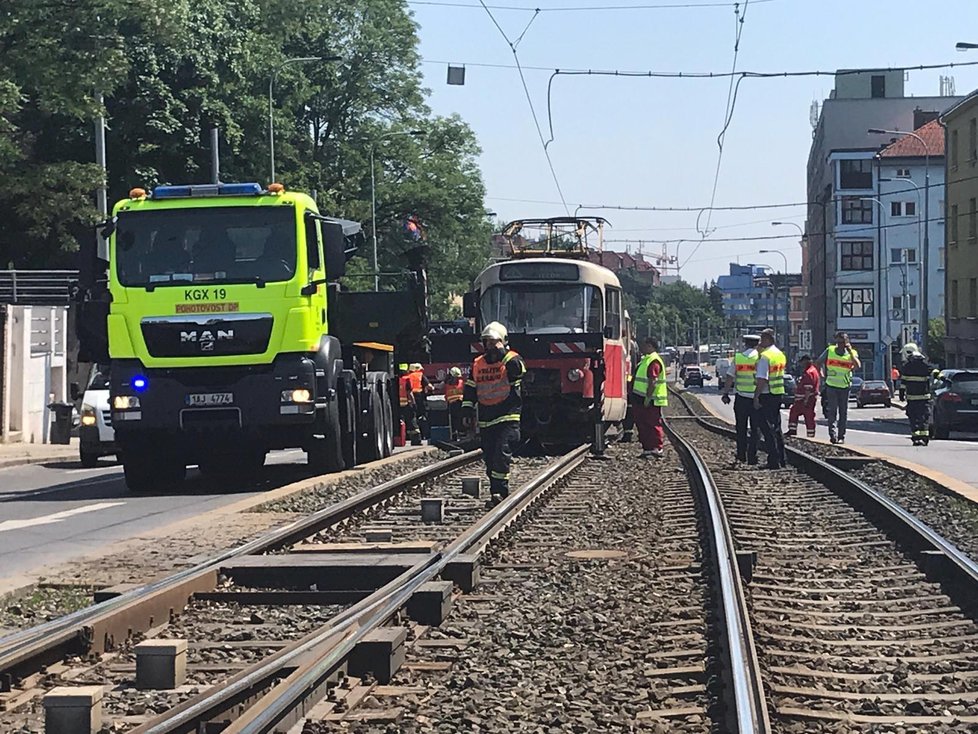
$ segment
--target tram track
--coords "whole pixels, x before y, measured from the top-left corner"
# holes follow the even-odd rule
[[[789,469],[772,471],[733,465],[733,440],[730,430],[707,420],[673,420],[674,429],[689,439],[707,459],[728,512],[739,552],[755,558],[747,589],[773,731],[962,731],[978,722],[978,629],[974,616],[978,566],[954,546],[880,492],[816,458],[789,446]]]

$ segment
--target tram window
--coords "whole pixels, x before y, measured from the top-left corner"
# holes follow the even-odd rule
[[[498,321],[504,324],[511,332],[535,334],[601,332],[602,302],[600,289],[589,285],[570,285],[513,283],[494,286],[486,291],[481,300],[482,322]]]
[[[616,339],[621,339],[621,292],[618,288],[607,288],[605,322],[606,328],[610,330],[610,334],[609,338]]]

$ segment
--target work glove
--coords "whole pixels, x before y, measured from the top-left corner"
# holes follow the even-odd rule
[[[731,403],[731,399],[729,395],[725,394],[724,394],[721,399],[722,403],[726,405],[728,405]]]

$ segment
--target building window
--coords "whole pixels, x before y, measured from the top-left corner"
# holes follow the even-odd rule
[[[891,216],[901,216],[902,212],[902,202],[893,201],[895,202],[891,202]]]
[[[842,160],[840,163],[840,189],[871,189],[873,185],[872,164],[871,160]]]
[[[969,201],[969,240],[978,237],[978,200],[972,197]]]
[[[945,247],[939,247],[938,252],[938,268],[943,270],[946,266],[946,252]]]
[[[959,210],[957,204],[952,204],[951,209],[950,234],[950,242],[954,244],[958,243],[959,227]]]
[[[890,261],[892,263],[902,263],[903,254],[903,250],[899,248],[891,248]]]
[[[885,75],[871,75],[871,98],[885,98],[886,94],[885,81]]]
[[[873,201],[856,197],[842,197],[842,224],[873,224]]]
[[[903,306],[902,301],[902,296],[894,296],[892,299],[892,309],[895,311],[902,311]]]
[[[978,159],[978,119],[972,117],[969,122],[969,161],[973,163]]]
[[[951,131],[951,166],[953,170],[956,170],[958,166],[958,149],[959,131],[955,129]]]
[[[957,318],[959,313],[958,282],[957,280],[952,280],[951,283],[950,306],[950,316],[953,318]]]
[[[916,249],[906,249],[906,261],[909,263],[917,263],[917,253]]]
[[[917,296],[913,294],[908,295],[909,301],[909,309],[913,310],[917,308]]]
[[[916,202],[901,202],[895,201],[891,203],[891,216],[897,217],[898,216],[915,216],[916,212]]]
[[[874,293],[873,289],[867,288],[861,288],[847,289],[840,289],[840,317],[872,317],[874,314]]]
[[[906,168],[897,168],[895,177],[900,178],[911,178],[910,169]]]
[[[873,261],[873,255],[874,243],[871,241],[840,241],[841,263],[841,270],[846,271],[860,271],[873,270],[874,266]]]
[[[969,281],[969,317],[973,318],[978,317],[978,279],[972,277]]]

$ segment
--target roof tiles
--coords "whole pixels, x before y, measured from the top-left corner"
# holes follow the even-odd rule
[[[884,158],[901,158],[924,157],[924,151],[919,141],[909,134],[905,134],[881,151],[880,156]],[[931,157],[939,157],[945,155],[945,147],[944,130],[936,119],[913,131],[924,140]]]

